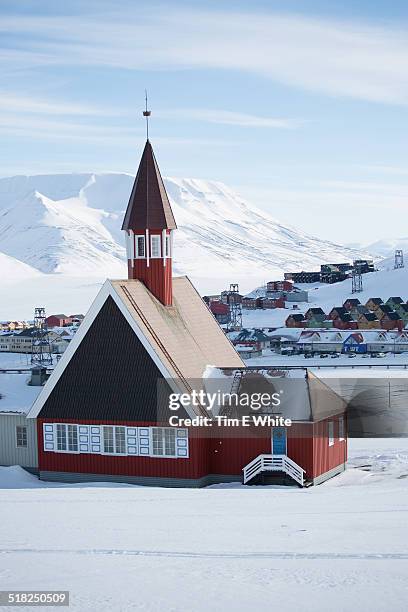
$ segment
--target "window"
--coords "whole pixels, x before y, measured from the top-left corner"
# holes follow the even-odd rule
[[[66,426],[62,424],[57,424],[56,428],[57,432],[57,450],[62,451],[66,451],[67,449],[66,428]]]
[[[19,448],[27,448],[28,444],[27,437],[27,428],[24,426],[16,426],[16,446]]]
[[[152,428],[153,450],[153,455],[158,456],[175,456],[176,452],[175,433],[176,433],[175,429],[169,428]]]
[[[77,452],[78,450],[78,434],[77,425],[69,425],[67,426],[68,434],[68,450],[73,452]]]
[[[136,258],[145,258],[146,254],[145,249],[145,236],[141,235],[137,235],[139,236],[136,236]]]
[[[76,425],[57,424],[56,426],[57,450],[59,451],[78,452],[78,426]]]
[[[51,423],[43,423],[43,442],[45,451],[72,453],[86,453],[115,455],[178,458],[188,458],[189,452],[188,430],[184,428],[160,427],[144,427],[104,425],[94,425]],[[27,432],[25,427],[16,427],[16,434],[17,446],[27,446]]]
[[[126,454],[126,428],[121,426],[120,427],[108,426],[103,426],[103,449],[104,453],[113,454]]]
[[[113,427],[109,426],[105,426],[104,428],[103,426],[103,448],[105,453],[114,453],[114,444],[113,431]]]
[[[334,425],[333,421],[329,421],[328,424],[328,442],[329,446],[333,446],[334,444]]]
[[[338,435],[339,439],[339,441],[343,441],[345,439],[344,436],[344,418],[342,417],[340,417],[338,423],[339,431]]]
[[[151,257],[154,258],[160,258],[161,254],[161,236],[159,235],[152,235],[151,238]]]
[[[171,255],[171,239],[169,234],[166,234],[165,237],[165,257],[170,257]]]

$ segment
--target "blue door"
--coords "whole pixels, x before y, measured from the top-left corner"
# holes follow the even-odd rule
[[[277,455],[286,455],[286,427],[272,427],[272,454]]]

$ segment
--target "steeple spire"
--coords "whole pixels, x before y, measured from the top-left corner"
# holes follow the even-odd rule
[[[165,305],[169,307],[172,303],[172,231],[177,227],[152,146],[148,138],[148,119],[151,113],[148,109],[146,92],[146,110],[142,113],[146,118],[147,139],[129,200],[122,227],[125,232],[128,263],[128,279],[137,279],[143,281],[153,295]]]
[[[146,136],[147,142],[149,139],[149,117],[151,116],[151,112],[152,111],[148,110],[148,101],[147,90],[145,90],[145,111],[143,111],[143,115],[146,119]]]

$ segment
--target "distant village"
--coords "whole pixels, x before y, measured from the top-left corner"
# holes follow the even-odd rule
[[[66,349],[85,316],[81,314],[70,315],[60,314],[55,314],[45,318],[44,324],[40,329],[34,320],[30,321],[0,321],[0,352],[8,352],[32,354],[38,350],[38,345],[47,348],[50,353],[58,354],[62,354]]]
[[[232,342],[242,358],[246,360],[261,357],[273,353],[284,355],[303,354],[306,358],[315,355],[338,357],[341,353],[353,357],[360,354],[380,358],[387,353],[399,354],[408,351],[408,304],[399,295],[386,298],[371,297],[364,304],[356,297],[349,298],[341,305],[333,307],[328,313],[320,307],[311,307],[300,313],[299,304],[309,303],[309,292],[301,285],[311,283],[336,283],[351,277],[356,288],[355,278],[375,271],[373,260],[361,260],[352,263],[322,264],[320,272],[304,271],[284,274],[284,280],[268,281],[264,287],[246,297],[239,293],[238,286],[233,284],[219,295],[204,296],[207,305]],[[261,309],[285,309],[289,311],[284,327],[267,327],[245,328],[242,324],[242,311]],[[396,255],[396,267],[400,267],[397,257],[403,256],[399,251]]]

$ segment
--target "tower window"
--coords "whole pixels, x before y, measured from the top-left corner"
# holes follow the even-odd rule
[[[161,236],[159,235],[152,235],[151,238],[151,257],[154,258],[160,258],[161,256]]]
[[[145,245],[145,236],[141,235],[137,235],[139,236],[136,236],[136,258],[143,258],[146,256]]]

